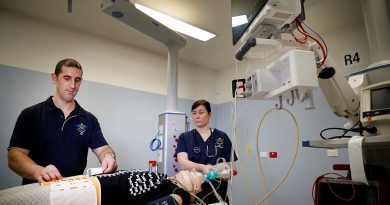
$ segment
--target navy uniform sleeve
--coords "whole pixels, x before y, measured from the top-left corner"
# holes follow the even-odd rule
[[[187,142],[186,144],[186,136],[183,132],[179,137],[178,143],[174,157],[177,157],[177,154],[181,152],[185,152],[188,153],[186,146]]]
[[[34,143],[34,136],[35,131],[33,130],[33,126],[34,120],[32,120],[33,116],[33,113],[25,108],[18,117],[12,135],[8,149],[9,148],[15,147],[22,148],[27,150],[31,150]]]
[[[101,129],[100,125],[96,117],[91,114],[92,116],[92,123],[91,121],[92,127],[92,133],[91,137],[90,146],[91,149],[95,149],[108,144],[104,137],[102,132]]]

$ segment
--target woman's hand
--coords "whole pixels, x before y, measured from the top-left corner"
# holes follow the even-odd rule
[[[201,170],[200,171],[205,174],[206,174],[211,170],[214,168],[210,165],[202,165]]]

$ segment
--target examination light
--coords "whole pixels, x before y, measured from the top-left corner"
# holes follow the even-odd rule
[[[136,3],[135,6],[137,9],[143,12],[154,19],[158,21],[169,28],[180,33],[187,35],[202,41],[207,41],[216,36],[215,34],[206,31],[186,23],[166,15],[154,10],[144,6]]]

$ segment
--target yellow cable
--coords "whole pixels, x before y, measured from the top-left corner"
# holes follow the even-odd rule
[[[260,165],[261,167],[261,159],[259,156],[258,148],[259,142],[259,131],[265,117],[271,112],[275,110],[283,110],[287,112],[291,117],[294,121],[296,129],[296,145],[292,160],[285,174],[276,186],[261,199],[256,205],[258,205],[265,201],[267,199],[268,199],[271,194],[273,194],[285,180],[289,174],[295,162],[296,157],[299,149],[300,133],[299,127],[296,119],[292,113],[288,110],[284,108],[278,109],[280,108],[275,108],[271,109],[264,114],[260,122],[258,127],[257,138],[257,156],[258,162]]]
[[[208,197],[212,192],[213,194],[213,190],[211,190],[208,194],[204,196],[201,200],[204,201],[206,197]],[[221,180],[219,180],[219,183],[216,189],[217,190],[218,190],[221,184]]]
[[[233,143],[233,147],[236,152],[236,153],[238,160],[238,164],[240,168],[241,172],[238,174],[243,177],[242,178],[245,186],[244,187],[249,196],[252,201],[252,204],[255,204],[255,200],[251,191],[250,190],[246,173],[243,167],[243,163],[239,153],[240,153],[238,148],[237,146],[236,127],[236,107],[237,97],[235,97],[232,104],[232,115],[233,115],[232,119],[232,123]]]
[[[180,182],[175,179],[171,178],[170,180],[171,182],[179,187],[188,193],[200,202],[201,204],[206,205],[208,205],[205,202],[194,194],[185,188],[185,186],[183,186]],[[175,193],[173,192],[177,189],[173,189],[175,190],[171,193]]]
[[[253,205],[255,202],[255,200],[251,191],[250,190],[246,173],[243,167],[243,162],[240,160],[244,160],[240,158],[239,150],[237,144],[236,130],[236,126],[237,122],[236,123],[237,101],[237,88],[235,91],[235,96],[232,103],[232,127],[233,147],[235,152],[236,150],[236,154],[238,159],[238,163],[241,170],[241,171],[239,175],[244,177],[241,177],[243,181],[245,186],[244,187],[250,198]],[[238,60],[236,60],[236,64],[235,68],[236,74],[235,78],[238,79],[238,73],[237,69],[238,65]],[[250,66],[248,65],[246,73],[247,72],[248,72]],[[232,158],[233,160],[231,161],[234,161],[234,158]],[[231,189],[231,193],[232,195],[232,191]],[[233,151],[232,155],[234,153]]]
[[[259,167],[261,177],[264,191],[264,195],[267,195],[267,184],[266,179],[263,168],[262,164],[260,160],[256,160]],[[263,117],[259,124],[256,135],[256,158],[258,159],[260,158],[259,143],[259,135],[260,127],[263,121],[264,117],[263,115]],[[269,200],[266,200],[266,204],[268,205],[269,204]],[[268,112],[270,112],[269,110]]]

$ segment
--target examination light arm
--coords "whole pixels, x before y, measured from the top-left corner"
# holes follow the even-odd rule
[[[318,83],[319,81],[319,86],[323,93],[330,107],[334,113],[338,116],[346,118],[351,121],[355,122],[359,120],[359,109],[360,95],[355,94],[353,90],[346,79],[347,75],[340,70],[333,60],[329,55],[324,64],[325,69],[332,67],[336,70],[333,76],[327,79],[323,79],[319,78]],[[319,56],[319,50],[315,50],[316,55]]]
[[[108,15],[113,17],[131,27],[139,31],[157,41],[168,47],[168,61],[167,80],[168,84],[167,93],[167,111],[172,112],[177,112],[178,80],[178,50],[186,46],[186,38],[170,29],[147,15],[137,9],[134,4],[131,3],[127,0],[103,0],[101,5],[102,11]]]
[[[134,4],[131,3],[126,0],[103,0],[101,6],[103,12],[110,16],[114,17],[118,20],[132,27],[154,39],[162,43],[168,47],[175,46],[179,48],[183,48],[186,44],[186,39],[181,35],[170,29],[164,25],[145,14],[137,9]]]
[[[344,117],[354,121],[359,121],[360,93],[360,89],[365,85],[366,81],[372,81],[369,83],[373,83],[388,80],[385,78],[380,80],[381,75],[378,75],[379,79],[374,79],[374,76],[370,75],[366,80],[364,75],[356,76],[350,76],[349,73],[344,73],[347,69],[338,69],[332,59],[328,58],[325,63],[325,67],[334,67],[336,71],[335,75],[329,79],[319,79],[319,84],[331,108],[336,115]],[[369,50],[371,55],[371,61],[375,63],[373,65],[382,63],[387,64],[384,61],[389,59],[390,53],[390,41],[388,37],[390,33],[389,15],[388,4],[386,4],[386,0],[368,1],[361,0],[360,2],[363,9],[363,16],[368,37]],[[350,77],[347,82],[346,77]]]

